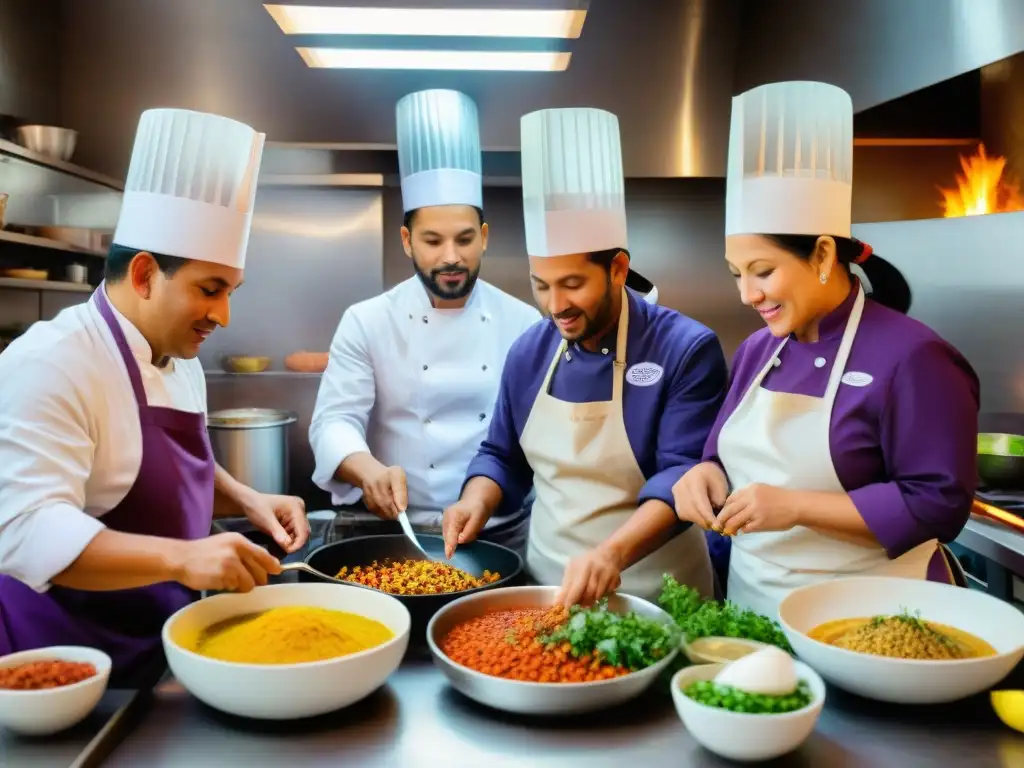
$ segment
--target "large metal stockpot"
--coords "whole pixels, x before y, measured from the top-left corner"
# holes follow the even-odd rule
[[[207,425],[216,461],[236,480],[262,493],[275,494],[287,494],[289,464],[288,427],[297,421],[296,413],[281,410],[256,408],[241,408],[216,411],[208,416]]]

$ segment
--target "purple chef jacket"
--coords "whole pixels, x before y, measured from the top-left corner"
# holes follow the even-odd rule
[[[867,298],[845,371],[866,373],[873,379],[865,386],[841,383],[831,414],[831,456],[838,477],[865,522],[892,559],[932,538],[950,543],[968,521],[976,485],[976,441],[979,407],[979,381],[972,367],[962,355],[927,326]],[[807,344],[791,338],[780,354],[778,363],[765,377],[762,384],[767,390],[819,397],[824,396],[831,368],[856,297],[856,283],[848,298],[819,323],[819,341]],[[717,437],[753,380],[782,341],[763,328],[746,339],[735,353],[727,396],[705,446],[704,461],[717,461]],[[727,570],[728,540],[709,531],[708,540],[720,579]],[[940,551],[928,569],[931,580],[949,581]]]
[[[42,594],[10,576],[0,576],[0,655],[55,645],[81,645],[101,649],[112,658],[111,686],[135,687],[148,681],[162,662],[161,630],[167,618],[199,596],[181,584],[170,582],[117,591],[83,591],[54,585]],[[101,518],[108,530],[189,540],[208,536],[212,524],[215,464],[203,414],[148,405],[139,367],[101,286],[92,297],[115,340],[135,392],[135,401],[124,406],[138,409],[142,438],[142,461],[136,480],[123,500]]]
[[[627,372],[623,396],[623,416],[630,446],[647,481],[639,493],[638,504],[657,498],[674,508],[672,486],[686,471],[700,461],[701,452],[724,397],[727,375],[727,365],[718,338],[710,329],[672,309],[646,303],[637,293],[627,289],[629,305],[626,370],[639,363],[654,364],[663,372],[653,381],[645,377],[634,384]],[[499,392],[488,434],[468,468],[467,481],[475,476],[489,477],[503,489],[501,514],[519,509],[532,487],[533,473],[518,442],[561,338],[554,323],[546,320],[529,328],[511,347],[503,369]],[[552,397],[571,403],[610,401],[617,332],[614,328],[605,335],[594,353],[572,344],[555,370],[549,390]]]

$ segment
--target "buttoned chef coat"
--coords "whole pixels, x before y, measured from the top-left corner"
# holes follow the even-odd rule
[[[351,306],[344,313],[332,343],[329,363],[320,387],[310,429],[310,439],[315,458],[314,483],[331,493],[334,504],[355,504],[362,496],[360,489],[334,479],[338,466],[353,453],[368,452],[385,466],[401,466],[407,475],[409,520],[416,525],[439,526],[444,509],[459,499],[466,469],[490,426],[507,351],[518,337],[541,318],[537,309],[479,279],[463,309],[435,309],[421,280],[416,275],[383,294]],[[492,518],[487,527],[503,525],[523,513],[519,506],[504,517]]]

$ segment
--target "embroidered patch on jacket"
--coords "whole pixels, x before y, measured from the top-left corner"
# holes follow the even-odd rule
[[[650,386],[655,384],[662,378],[664,371],[660,365],[650,362],[643,362],[634,365],[628,369],[625,375],[627,381],[635,386]]]
[[[851,371],[852,372],[846,372],[841,378],[841,382],[848,385],[858,387],[865,387],[873,382],[873,376],[867,373]]]

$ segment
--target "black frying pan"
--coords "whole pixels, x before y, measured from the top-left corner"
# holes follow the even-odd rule
[[[516,585],[523,580],[523,560],[517,553],[503,546],[479,540],[458,547],[451,561],[444,561],[444,543],[440,536],[418,534],[417,538],[423,548],[432,558],[452,565],[478,577],[486,570],[500,574],[501,578],[493,584],[460,592],[436,595],[395,595],[410,611],[412,623],[410,640],[415,643],[425,642],[426,626],[432,616],[443,606],[462,596],[485,590]],[[367,566],[375,560],[382,563],[387,560],[424,559],[422,555],[404,534],[357,537],[325,545],[311,552],[304,560],[309,566],[329,576],[335,576],[342,567]],[[297,575],[302,582],[324,581],[301,570]],[[362,585],[352,584],[361,588],[372,589]]]

